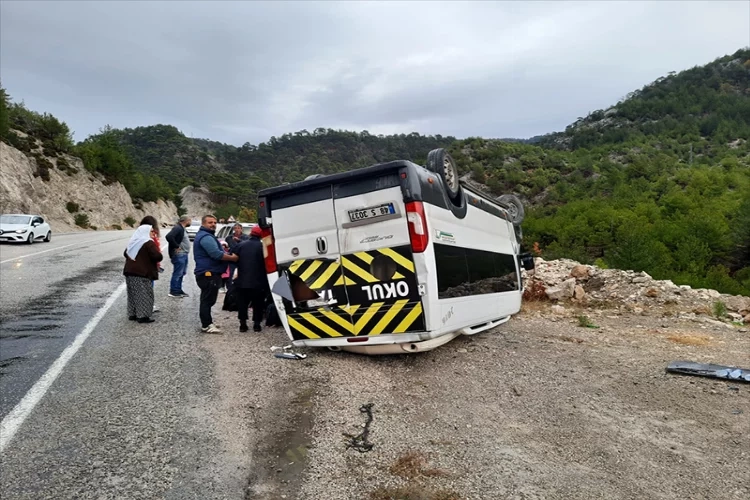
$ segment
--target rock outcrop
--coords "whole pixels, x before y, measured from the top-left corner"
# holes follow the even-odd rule
[[[668,280],[654,280],[648,273],[607,269],[602,269],[592,265],[584,265],[569,259],[546,261],[541,258],[535,258],[535,271],[523,271],[527,298],[548,300],[560,305],[567,303],[604,309],[617,309],[639,314],[647,315],[657,312],[662,315],[665,311],[684,319],[699,319],[712,321],[711,317],[719,317],[725,323],[750,324],[750,297],[724,294],[708,289],[694,289],[687,285],[677,285]],[[555,312],[560,313],[560,309],[556,307]]]
[[[0,141],[0,212],[5,213],[30,213],[42,215],[50,224],[54,233],[86,230],[75,223],[76,214],[81,220],[84,214],[88,219],[89,229],[131,229],[125,220],[130,218],[137,222],[146,215],[152,215],[163,225],[174,223],[177,216],[177,208],[173,202],[145,202],[137,209],[122,183],[105,183],[100,175],[87,171],[79,158],[63,155],[64,163],[58,164],[58,158],[46,158],[54,166],[45,172],[50,180],[45,180],[40,176],[36,159],[29,157],[21,151]]]
[[[211,193],[206,187],[195,188],[191,186],[186,186],[181,190],[180,195],[182,202],[182,207],[186,210],[186,214],[190,216],[194,219],[199,219],[204,215],[213,213],[214,205],[211,200]]]

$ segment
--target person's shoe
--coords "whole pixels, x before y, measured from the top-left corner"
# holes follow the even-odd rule
[[[178,295],[185,298],[189,297],[189,295],[183,291],[180,291]]]
[[[216,334],[220,334],[222,333],[220,329],[213,324],[212,324],[207,327],[204,327],[200,330],[204,333]]]
[[[258,332],[262,331],[262,329],[261,324],[257,323],[255,323],[253,329],[254,332]]]
[[[134,315],[130,316],[127,318],[131,321],[136,321],[137,319],[138,318]]]
[[[142,318],[138,318],[137,321],[139,323],[150,323],[155,322],[155,319],[146,317]]]
[[[188,296],[185,294],[184,296],[182,293],[176,292],[169,292],[168,296],[171,297],[180,298]]]
[[[247,332],[248,330],[248,326],[246,322],[245,321],[241,321],[239,329],[240,332]]]

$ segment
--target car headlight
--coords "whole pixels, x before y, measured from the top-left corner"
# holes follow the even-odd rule
[[[28,230],[26,229],[19,229],[14,232],[16,233],[20,233],[18,234],[24,233]]]

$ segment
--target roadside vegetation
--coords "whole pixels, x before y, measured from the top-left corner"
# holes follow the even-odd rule
[[[257,192],[265,187],[298,181],[314,173],[330,174],[394,159],[407,159],[423,164],[430,149],[446,146],[455,158],[464,177],[495,195],[514,192],[526,205],[523,245],[547,259],[567,258],[604,267],[645,271],[655,278],[733,294],[750,295],[750,49],[746,48],[702,66],[665,76],[629,94],[607,110],[595,110],[560,132],[523,140],[424,136],[416,133],[385,136],[321,128],[286,134],[256,145],[246,143],[239,147],[208,140],[189,138],[171,125],[115,129],[108,126],[76,145],[67,126],[49,114],[38,114],[12,102],[1,88],[0,136],[28,153],[28,140],[8,132],[12,127],[41,140],[46,152],[80,156],[87,168],[123,183],[135,200],[178,199],[177,193],[186,185],[209,187],[218,217],[233,215],[241,221],[254,221]]]

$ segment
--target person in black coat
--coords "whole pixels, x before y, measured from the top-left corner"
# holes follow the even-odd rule
[[[240,332],[248,332],[248,308],[252,304],[253,312],[253,328],[254,332],[260,332],[266,297],[268,293],[268,284],[263,253],[263,245],[260,239],[261,235],[261,230],[259,226],[254,226],[251,231],[249,240],[240,243],[234,247],[233,252],[238,256],[237,267],[238,276],[234,283],[234,287],[237,294],[238,310],[238,318],[240,322]]]

